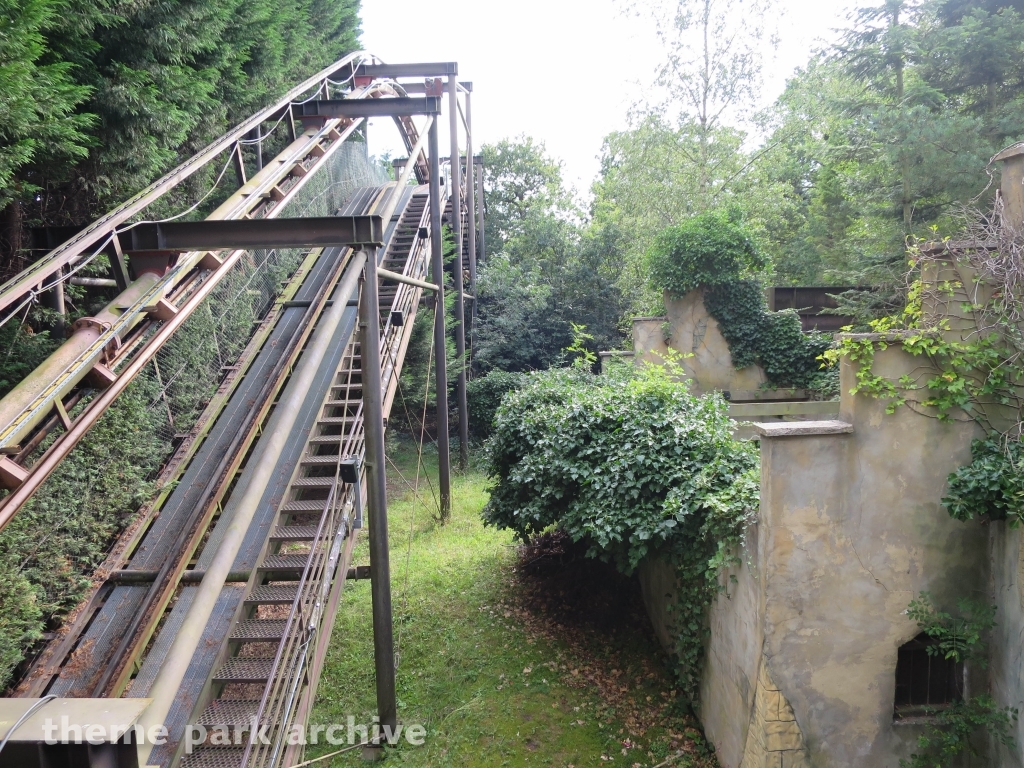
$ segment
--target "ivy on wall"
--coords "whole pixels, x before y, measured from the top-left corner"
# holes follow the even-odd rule
[[[740,220],[726,213],[712,212],[691,218],[678,227],[670,227],[660,234],[647,257],[652,284],[678,298],[702,287],[705,308],[716,321],[729,347],[733,366],[738,369],[757,364],[763,368],[770,384],[775,387],[826,390],[831,388],[833,377],[823,370],[821,356],[831,344],[831,336],[817,332],[803,334],[798,314],[793,309],[770,313],[756,275],[767,266],[767,260]]]
[[[823,389],[829,385],[827,372],[822,369],[820,358],[833,342],[831,336],[817,331],[803,333],[799,316],[793,309],[773,313],[768,310],[761,285],[753,280],[740,280],[704,289],[703,299],[707,311],[718,322],[720,331],[728,344],[734,368],[741,368],[754,364],[760,364],[772,386],[787,388]]]
[[[610,373],[595,377],[581,365],[573,369],[556,369],[528,375],[522,387],[507,394],[498,408],[486,457],[493,484],[483,518],[488,524],[512,530],[523,540],[554,525],[588,547],[588,554],[613,563],[624,573],[631,573],[646,558],[659,554],[670,559],[678,574],[678,589],[673,608],[678,670],[684,692],[696,703],[706,635],[706,610],[717,592],[720,569],[734,560],[743,530],[759,502],[759,460],[755,445],[733,441],[726,403],[718,394],[697,398],[673,377],[673,366],[615,367]]]
[[[932,718],[917,742],[918,753],[912,754],[910,760],[900,759],[900,768],[933,768],[949,764],[965,752],[976,756],[980,753],[972,741],[979,731],[986,731],[992,739],[1008,747],[1014,746],[1014,740],[1010,735],[1011,722],[1017,719],[1018,711],[1011,707],[999,707],[989,695],[970,696],[967,691],[960,691],[966,697],[947,706],[925,709]],[[929,593],[923,592],[908,605],[907,614],[933,642],[925,648],[929,655],[958,663],[973,663],[984,669],[987,665],[985,637],[995,625],[995,606],[970,598],[962,598],[958,601],[956,614],[937,610]]]
[[[1024,235],[1002,225],[999,203],[994,213],[987,216],[977,213],[967,223],[966,247],[946,241],[941,248],[922,248],[919,243],[911,246],[908,301],[902,313],[870,322],[872,333],[845,335],[834,349],[828,350],[824,356],[834,362],[845,355],[856,367],[853,394],[862,394],[885,401],[888,414],[903,406],[944,421],[975,421],[988,435],[972,444],[972,462],[948,476],[949,491],[942,501],[953,518],[964,520],[983,517],[991,520],[1006,519],[1012,527],[1024,522],[1024,448],[1020,445],[1024,429],[1024,287],[1018,278],[1024,268]],[[894,345],[923,362],[914,372],[893,380],[874,371],[874,353]],[[971,327],[971,333],[951,333],[951,321],[944,313],[956,313]],[[933,317],[926,307],[942,308],[943,316]],[[925,272],[943,277],[923,279]]]
[[[692,217],[680,225],[662,230],[647,257],[648,272],[653,285],[680,297],[700,287],[711,287],[732,283],[744,276],[755,274],[767,266],[768,260],[738,217],[726,212],[715,211]]]

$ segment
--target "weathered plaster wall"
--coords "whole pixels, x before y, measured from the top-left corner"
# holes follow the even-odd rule
[[[765,656],[770,660],[776,683],[789,697],[815,766],[898,766],[898,758],[907,756],[918,734],[917,727],[892,724],[897,649],[920,631],[904,613],[909,602],[922,591],[931,592],[937,605],[951,608],[959,596],[985,594],[987,533],[978,522],[967,524],[952,520],[940,504],[947,474],[970,459],[970,441],[977,431],[972,422],[947,424],[904,407],[887,416],[882,402],[863,396],[846,396],[852,384],[850,366],[844,366],[841,418],[854,426],[852,435],[762,439],[762,490],[759,546],[763,580]],[[897,347],[876,355],[876,371],[896,377],[917,364]]]
[[[671,332],[669,346],[682,353],[691,353],[692,357],[683,358],[682,363],[688,374],[694,378],[701,393],[715,390],[730,391],[751,391],[759,389],[767,380],[763,370],[757,364],[740,369],[733,368],[731,356],[727,342],[722,335],[717,321],[708,314],[703,302],[703,290],[697,289],[678,299],[665,294],[664,301]]]
[[[853,427],[852,433],[761,438],[762,473],[761,506],[757,525],[750,529],[743,558],[710,611],[710,639],[701,688],[701,720],[724,768],[749,768],[754,765],[810,765],[819,768],[896,768],[913,750],[922,726],[892,723],[897,649],[920,631],[904,613],[910,601],[926,590],[940,607],[953,607],[960,596],[987,594],[989,531],[979,522],[964,523],[951,519],[940,502],[949,472],[970,460],[970,440],[979,433],[973,422],[944,423],[905,407],[885,415],[883,402],[849,394],[853,371],[844,366],[841,419]],[[897,347],[876,354],[876,371],[895,378],[918,363]],[[778,711],[758,703],[758,680],[763,691],[777,691],[794,719],[766,720],[763,711]],[[671,573],[662,573],[655,584],[649,577],[646,595],[650,604],[671,588]],[[1007,634],[1003,644],[1014,649],[1014,680],[1020,680],[1020,636]],[[765,747],[771,733],[782,734],[772,743],[798,744],[783,758]],[[1017,585],[1019,539],[1005,559]]]
[[[996,618],[997,623],[990,641],[990,658],[989,673],[991,694],[1001,707],[1012,706],[1024,715],[1024,556],[1022,532],[1020,528],[1012,529],[1004,521],[989,525],[990,554],[992,573],[992,594],[997,607]],[[991,745],[992,753],[992,764],[1006,768],[1021,768],[1024,764],[1024,721],[1019,718],[1012,733],[1016,745],[1011,750],[995,742]]]
[[[757,542],[759,533],[758,526],[753,524],[745,533],[745,540],[754,546],[747,546],[741,554],[741,562],[723,575],[720,583],[721,591],[709,616],[711,639],[706,649],[706,658],[700,691],[702,714],[708,739],[716,746],[722,766],[738,766],[743,758],[751,724],[757,731],[759,712],[756,700],[762,655],[762,599],[758,574],[759,570]]]
[[[666,292],[664,299],[667,315],[660,318],[638,318],[633,321],[634,350],[637,359],[647,362],[662,362],[668,348],[687,356],[679,361],[689,377],[694,380],[696,394],[719,390],[751,397],[768,381],[763,371],[757,364],[738,370],[733,367],[728,345],[721,333],[717,321],[709,315],[703,304],[702,290],[698,289],[677,300]],[[666,322],[669,337],[666,343]]]

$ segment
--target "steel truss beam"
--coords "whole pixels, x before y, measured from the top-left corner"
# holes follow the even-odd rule
[[[410,77],[452,76],[458,75],[458,62],[431,62],[429,63],[375,64],[361,64],[355,68],[355,77],[389,78]]]
[[[335,79],[351,71],[353,67],[372,57],[369,53],[361,51],[353,53],[309,78],[290,90],[277,102],[254,114],[129,200],[103,216],[15,277],[0,285],[0,314],[41,285],[47,288],[47,283],[59,270],[88,256],[92,251],[104,248],[117,227],[130,219],[164,194],[202,168],[266,121],[273,121],[286,113],[292,102],[329,79]],[[293,129],[293,124],[288,120],[288,127]]]
[[[310,117],[357,118],[391,116],[395,117],[419,115],[438,115],[441,110],[440,97],[427,96],[418,98],[408,97],[366,99],[344,99],[314,100],[293,106],[293,112],[296,118]]]
[[[193,222],[143,223],[126,232],[122,239],[126,251],[133,253],[152,251],[174,251],[181,252],[232,249],[246,250],[278,248],[305,248],[314,247],[383,245],[383,221],[379,215],[358,216],[227,220],[208,220]]]

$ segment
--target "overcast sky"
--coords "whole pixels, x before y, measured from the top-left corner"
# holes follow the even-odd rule
[[[661,54],[650,23],[623,14],[623,0],[519,0],[513,3],[473,0],[362,0],[363,47],[389,63],[420,61],[458,61],[460,79],[473,81],[473,120],[476,146],[525,133],[545,143],[551,156],[563,160],[566,181],[586,193],[599,168],[598,156],[604,135],[626,126],[626,112],[637,101],[638,90],[650,83]],[[811,50],[834,38],[833,29],[845,25],[849,0],[777,0],[779,44],[774,61],[765,64],[764,103],[769,103],[783,90],[787,78],[808,59]],[[372,153],[389,151],[395,156],[403,153],[392,123],[373,121],[370,131]],[[446,130],[441,137],[442,148],[448,147]]]

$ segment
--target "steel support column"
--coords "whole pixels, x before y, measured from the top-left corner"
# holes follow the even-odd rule
[[[451,506],[450,451],[447,392],[448,394],[444,299],[443,250],[440,201],[441,197],[437,121],[433,120],[430,125],[428,137],[430,169],[429,188],[431,252],[431,265],[432,279],[438,285],[434,327],[436,410],[440,509],[442,523],[449,519]]]
[[[381,369],[377,259],[376,249],[369,249],[365,267],[365,276],[359,310],[360,324],[360,345],[366,457],[367,499],[371,577],[371,595],[377,706],[380,723],[393,731],[397,722],[393,630],[389,556]]]
[[[148,730],[165,723],[201,638],[264,493],[298,419],[302,405],[323,357],[327,354],[334,333],[342,319],[347,303],[341,299],[351,295],[362,272],[364,254],[360,253],[352,257],[352,263],[333,295],[338,299],[323,315],[309,344],[304,351],[264,433],[259,446],[250,461],[256,463],[255,477],[259,480],[235,491],[229,504],[234,512],[224,515],[227,525],[222,539],[183,622],[149,691],[150,703],[138,721]],[[145,765],[153,744],[139,744],[139,764]]]
[[[450,123],[451,200],[452,214],[450,222],[456,247],[456,260],[453,272],[456,291],[455,318],[456,353],[459,360],[459,370],[456,391],[458,405],[460,446],[459,463],[460,469],[465,470],[468,465],[468,403],[466,390],[465,339],[465,307],[462,256],[463,248],[461,218],[462,211],[461,200],[461,164],[458,135],[458,85],[455,77],[448,77],[448,84]]]
[[[471,102],[472,89],[470,87],[465,94],[467,136],[466,145],[466,172],[467,176],[466,193],[468,213],[468,247],[470,290],[473,306],[470,318],[475,319],[476,300],[477,266],[476,250],[477,244],[476,217],[476,174],[474,165]],[[473,323],[469,324],[472,332]]]
[[[480,259],[486,258],[485,237],[485,216],[484,193],[484,166],[482,157],[473,159],[477,167],[478,183],[477,187],[478,229],[478,244],[479,252],[477,256]]]

